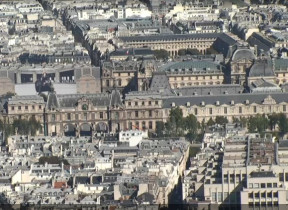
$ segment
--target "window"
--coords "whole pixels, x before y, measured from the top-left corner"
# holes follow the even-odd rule
[[[152,117],[152,110],[149,110],[149,117]]]
[[[35,108],[35,106],[33,104],[32,107],[33,111]]]
[[[258,183],[254,183],[254,188],[259,188],[259,184]]]
[[[135,106],[138,106],[138,102],[135,102]]]
[[[43,106],[39,105],[39,109],[42,109],[42,107]]]
[[[56,118],[55,114],[52,114],[51,117],[51,121],[54,122]]]
[[[284,173],[279,173],[279,181],[284,181]]]
[[[261,198],[265,198],[266,197],[266,193],[264,192],[261,193]]]
[[[131,102],[128,102],[128,106],[131,106]]]
[[[286,105],[283,105],[283,112],[286,112]]]
[[[103,112],[100,112],[100,119],[103,119]]]
[[[139,129],[139,122],[137,120],[135,124],[136,125],[136,129]]]
[[[153,129],[153,124],[150,120],[149,123],[149,129]]]
[[[18,110],[21,110],[21,106],[18,106]]]
[[[195,115],[198,115],[198,109],[196,107],[194,110]]]
[[[14,111],[14,106],[12,106],[11,109],[12,110]]]
[[[155,101],[155,105],[158,105],[158,101]]]
[[[266,184],[265,183],[261,183],[260,187],[261,185],[261,188],[266,188]]]
[[[242,111],[242,107],[239,107],[239,112],[241,115]]]
[[[218,201],[221,202],[223,201],[222,192],[218,192]]]
[[[109,87],[110,85],[110,84],[109,80],[106,80],[106,87]]]
[[[212,192],[212,201],[214,201],[215,202],[217,198],[216,196],[217,196],[216,192]]]
[[[137,117],[138,119],[139,113],[138,115],[138,111],[135,111],[135,117]]]
[[[142,102],[142,106],[145,106],[145,102],[143,100]]]
[[[152,102],[150,101],[148,103],[150,107],[152,104]]]
[[[132,122],[129,122],[128,125],[128,127],[131,131],[132,129]]]
[[[249,193],[248,196],[248,197],[253,199],[253,193]]]
[[[213,111],[212,113],[212,108],[209,108],[209,114],[212,115]]]
[[[118,120],[119,120],[119,112],[115,112],[115,119]]]
[[[254,113],[257,113],[257,107],[255,106],[253,107]]]
[[[67,113],[67,120],[71,120],[71,113]]]
[[[227,114],[227,107],[224,107],[224,114]]]
[[[146,128],[146,124],[144,120],[142,123],[142,129],[145,130]]]
[[[273,197],[276,198],[278,197],[278,192],[273,192]]]
[[[228,175],[226,174],[224,174],[224,183],[228,183]]]
[[[259,198],[260,196],[259,192],[255,193],[255,198]]]
[[[277,183],[273,183],[273,187],[276,188],[277,188]]]
[[[122,84],[121,80],[118,81],[118,86],[121,86]]]
[[[87,113],[83,113],[83,117],[84,116],[83,120],[87,121],[88,120],[88,116]]]
[[[267,183],[267,188],[271,188],[272,187],[272,183]]]

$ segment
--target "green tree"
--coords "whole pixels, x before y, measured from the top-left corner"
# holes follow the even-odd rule
[[[211,126],[215,124],[215,122],[211,117],[206,124],[207,126]]]
[[[191,114],[184,119],[185,123],[185,128],[188,132],[186,136],[189,140],[192,140],[196,138],[198,127],[198,122],[196,117],[192,114]]]
[[[158,59],[168,59],[169,56],[169,52],[163,49],[159,50],[154,50],[154,56]]]
[[[258,114],[254,117],[250,117],[248,121],[248,128],[249,132],[259,132],[261,134],[266,130],[269,124],[269,122],[267,118],[263,115]]]
[[[222,125],[224,125],[228,123],[228,119],[226,117],[222,116],[217,116],[215,119],[215,123]]]
[[[277,124],[279,121],[279,115],[275,113],[272,114],[268,116],[270,128],[272,131],[276,129],[275,128]]]
[[[280,113],[282,114],[279,114],[279,119],[278,124],[280,133],[282,136],[286,133],[288,132],[288,124],[286,115],[284,113]]]
[[[179,56],[183,56],[186,55],[186,49],[180,49],[179,51],[178,49],[178,54]]]
[[[186,54],[191,55],[200,55],[201,54],[198,49],[192,48],[194,49],[189,48],[186,50]]]
[[[206,52],[207,55],[214,54],[220,54],[212,47],[211,47],[207,49]]]
[[[17,133],[21,135],[32,135],[34,136],[38,130],[39,131],[41,129],[41,125],[40,122],[35,119],[35,117],[31,117],[29,120],[23,119],[18,119],[14,120],[13,124],[12,125],[14,133],[17,128]]]
[[[36,120],[34,116],[32,116],[29,121],[29,130],[31,135],[34,136],[35,136],[37,131],[41,130],[42,127],[39,121]]]
[[[157,121],[156,124],[156,133],[157,137],[163,137],[164,136],[165,126],[164,122],[160,121]]]
[[[174,133],[174,136],[179,136],[183,135],[184,123],[182,108],[181,110],[179,107],[175,107],[170,110],[169,121],[167,125],[168,125],[166,129],[171,132]]]

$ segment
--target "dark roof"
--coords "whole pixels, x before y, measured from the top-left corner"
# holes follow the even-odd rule
[[[276,102],[278,104],[282,102],[287,102],[288,100],[288,93],[280,93],[276,92],[278,93],[269,93],[271,94],[266,93],[248,94],[249,93],[244,94],[226,95],[215,95],[201,96],[179,97],[181,96],[168,98],[163,100],[163,107],[166,108],[171,108],[173,102],[174,104],[175,102],[175,106],[186,106],[188,101],[190,104],[190,106],[197,105],[195,106],[200,106],[203,101],[205,105],[210,104],[215,105],[218,100],[219,104],[220,105],[221,105],[225,104],[230,105],[232,101],[236,104],[244,104],[248,100],[251,105],[253,103],[258,104],[262,104],[264,100],[265,99],[269,96],[271,96]]]
[[[248,49],[237,49],[234,53],[232,57],[232,61],[238,61],[243,59],[252,60],[256,59],[256,57],[252,50]]]
[[[89,100],[91,100],[92,104],[95,106],[109,106],[110,102],[110,99],[109,94],[106,94],[103,93],[99,94],[79,94],[63,95],[59,95],[57,96],[60,108],[61,107],[74,107],[77,103],[80,98],[85,97]]]
[[[174,90],[177,94],[178,95],[186,96],[199,95],[213,95],[232,94],[237,94],[242,93],[244,89],[242,85],[227,84],[224,84],[220,85],[210,85],[200,86],[186,87],[178,89],[174,89]]]
[[[172,34],[158,35],[140,36],[134,36],[124,37],[120,37],[118,38],[125,42],[138,41],[153,41],[168,40],[187,39],[215,39],[218,37],[223,36],[224,40],[228,35],[221,33],[204,33],[202,34]],[[229,41],[231,41],[230,39]],[[228,38],[227,39],[228,41]]]
[[[167,76],[165,72],[154,72],[151,83],[150,84],[150,90],[158,91],[159,90],[169,90],[167,91],[171,90],[170,84]]]
[[[122,100],[122,96],[120,92],[118,90],[114,89],[113,91],[112,89],[111,97],[110,106],[114,106],[117,107],[117,106],[119,107],[123,105]]]
[[[250,69],[249,73],[249,77],[267,77],[274,76],[273,66],[272,65],[272,61],[270,60],[259,60],[254,63]]]
[[[275,174],[271,171],[260,171],[258,172],[253,172],[249,175],[253,178],[257,178],[266,177],[275,177]]]
[[[279,142],[279,147],[288,147],[288,140],[282,140],[280,141]]]

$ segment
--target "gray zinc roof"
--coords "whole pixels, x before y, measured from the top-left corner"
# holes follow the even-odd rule
[[[256,94],[248,94],[226,95],[218,95],[198,96],[174,97],[168,98],[163,100],[163,107],[166,108],[170,108],[172,107],[172,103],[175,103],[175,106],[186,106],[188,101],[190,104],[190,106],[197,105],[195,106],[200,106],[203,101],[205,104],[216,105],[217,100],[218,101],[220,106],[221,105],[230,105],[232,101],[236,104],[244,104],[248,100],[251,105],[253,103],[258,104],[262,104],[265,98],[266,98],[270,95],[278,104],[284,102],[288,102],[288,93],[260,93]]]

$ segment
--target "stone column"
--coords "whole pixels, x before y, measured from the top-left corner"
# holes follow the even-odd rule
[[[19,72],[17,73],[16,74],[16,80],[17,84],[21,84],[21,73]]]
[[[59,83],[60,83],[60,72],[56,71],[55,74],[54,82]]]
[[[34,84],[37,80],[37,73],[35,72],[33,72],[33,77],[32,75],[33,79],[32,78],[33,82]]]

